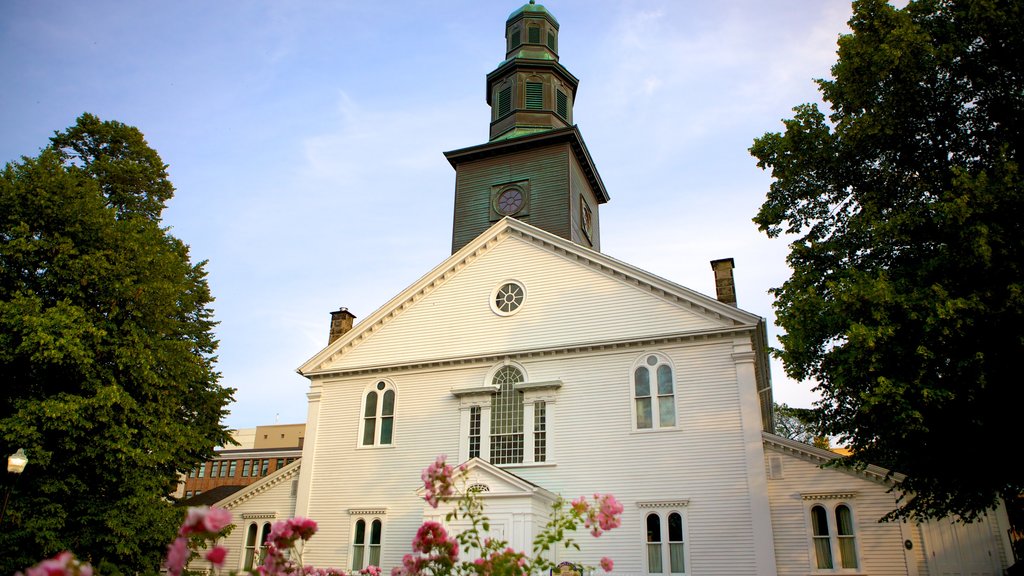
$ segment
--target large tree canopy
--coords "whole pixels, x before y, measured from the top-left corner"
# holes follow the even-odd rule
[[[905,496],[890,517],[930,518],[947,516],[967,520],[1024,490],[1024,477],[1007,461],[1017,442],[1024,394],[1017,360],[1024,358],[1024,192],[1019,167],[1019,147],[1024,135],[1024,8],[1018,0],[913,0],[900,10],[881,0],[857,0],[850,23],[852,32],[841,37],[831,79],[817,81],[829,111],[827,118],[814,104],[799,105],[781,133],[769,133],[756,140],[751,152],[775,179],[755,221],[771,238],[785,233],[794,237],[788,258],[793,274],[775,293],[778,322],[785,332],[779,354],[790,377],[817,382],[821,431],[851,445],[853,465],[878,464],[907,475],[898,487]]]
[[[8,164],[0,174],[0,373],[5,391],[0,401],[0,446],[6,456],[22,446],[31,461],[14,486],[0,533],[0,573],[10,574],[62,549],[70,549],[83,558],[127,572],[155,572],[180,517],[167,500],[180,475],[231,439],[220,422],[233,391],[220,386],[214,366],[216,344],[204,263],[191,264],[187,246],[160,225],[161,212],[174,191],[162,161],[136,128],[85,114],[69,130],[57,133],[39,156]]]

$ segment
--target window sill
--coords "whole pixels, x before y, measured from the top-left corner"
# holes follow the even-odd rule
[[[524,463],[506,464],[494,465],[502,469],[521,468],[536,468],[555,467],[557,463],[555,462],[535,462],[533,463]]]

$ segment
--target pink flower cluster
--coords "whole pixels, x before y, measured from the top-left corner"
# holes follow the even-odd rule
[[[482,576],[492,576],[512,574],[522,574],[527,564],[527,559],[524,554],[515,550],[507,546],[504,550],[493,550],[488,556],[475,559],[474,562],[475,568],[474,572]]]
[[[179,535],[168,547],[166,562],[167,569],[169,576],[180,576],[190,556],[189,537],[198,536],[213,542],[219,537],[219,533],[231,523],[232,517],[230,512],[224,509],[207,507],[193,507],[188,510],[185,520],[179,530]],[[221,546],[217,545],[207,551],[204,557],[218,568],[223,565],[227,550]]]
[[[584,519],[584,526],[589,528],[593,537],[598,537],[604,532],[620,526],[623,507],[611,494],[595,494],[593,505],[584,497],[580,497],[571,502],[572,510]]]
[[[90,564],[79,562],[70,551],[65,551],[58,554],[53,558],[45,560],[34,566],[28,569],[23,573],[19,572],[14,576],[92,576],[93,570]]]
[[[412,543],[414,554],[406,554],[403,558],[403,563],[401,567],[397,567],[392,570],[392,576],[408,576],[421,574],[429,568],[431,573],[447,573],[456,563],[459,552],[459,545],[457,540],[449,535],[445,529],[440,523],[433,521],[426,521],[421,525]]]
[[[435,462],[422,471],[421,477],[425,488],[424,498],[433,508],[437,508],[439,502],[447,499],[455,495],[454,481],[455,469],[450,465],[446,464],[446,455],[439,455]],[[465,470],[464,465],[459,467],[460,472]]]
[[[285,555],[285,551],[293,548],[298,540],[306,541],[314,535],[317,529],[316,523],[310,519],[298,517],[275,522],[272,526],[268,538],[263,563],[258,570],[262,576],[274,576],[299,572],[299,566]]]

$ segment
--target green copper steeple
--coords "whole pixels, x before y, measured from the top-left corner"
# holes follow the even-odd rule
[[[487,101],[491,108],[489,141],[483,144],[446,152],[445,156],[456,171],[452,248],[453,254],[503,218],[514,218],[587,248],[600,251],[600,229],[599,206],[610,199],[578,128],[573,123],[573,104],[579,81],[558,62],[559,23],[547,9],[532,0],[508,16],[505,27],[505,59],[487,77]]]
[[[487,76],[487,101],[491,108],[490,141],[507,139],[572,125],[572,106],[579,81],[558,62],[558,22],[545,7],[531,1],[512,13],[506,21],[506,59]]]

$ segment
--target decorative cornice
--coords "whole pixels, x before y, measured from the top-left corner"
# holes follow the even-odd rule
[[[277,512],[254,512],[250,513],[242,513],[241,516],[243,520],[256,519],[275,519],[277,516]]]
[[[521,361],[555,357],[574,354],[601,353],[618,350],[627,351],[640,348],[661,346],[680,343],[713,341],[747,335],[753,330],[754,326],[737,326],[733,327],[662,335],[654,335],[638,339],[628,339],[588,342],[563,346],[488,353],[477,355],[410,362],[373,365],[311,373],[305,375],[318,380],[329,377],[365,375],[387,372],[391,373],[414,370],[447,368],[467,365],[486,364],[498,362],[510,358]]]
[[[554,380],[550,381],[528,382],[522,382],[515,384],[515,389],[525,391],[555,390],[562,387],[563,383],[559,380]]]
[[[678,499],[676,500],[652,501],[645,501],[637,502],[637,507],[642,509],[661,508],[680,508],[687,507],[689,503],[689,499]]]
[[[387,514],[387,507],[371,507],[367,508],[351,508],[346,511],[351,516],[383,516]]]
[[[830,492],[826,493],[801,493],[802,500],[847,500],[855,498],[858,493],[856,492]]]
[[[498,391],[499,387],[495,385],[484,385],[472,387],[456,388],[451,390],[451,394],[456,397],[461,398],[469,396],[482,395],[488,395]]]

